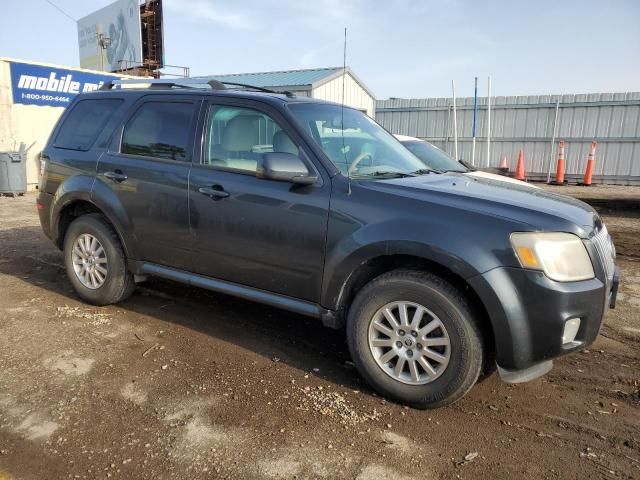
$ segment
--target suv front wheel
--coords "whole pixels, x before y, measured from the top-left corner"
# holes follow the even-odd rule
[[[71,223],[67,230],[64,241],[64,255],[67,274],[76,291],[83,300],[94,305],[105,305],[119,302],[127,298],[133,291],[135,287],[133,277],[127,269],[125,256],[118,237],[111,227],[100,214],[88,214],[77,218]]]
[[[419,408],[434,408],[453,403],[467,393],[477,380],[483,366],[483,352],[481,336],[466,298],[456,289],[442,279],[429,273],[409,270],[395,270],[374,279],[359,292],[350,308],[347,323],[347,336],[350,352],[360,373],[381,394]]]

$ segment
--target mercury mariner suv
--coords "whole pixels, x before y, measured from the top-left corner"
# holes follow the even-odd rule
[[[539,189],[452,172],[442,173],[428,168],[388,132],[361,111],[340,105],[277,92],[240,90],[211,81],[209,86],[157,81],[145,86],[106,84],[99,91],[78,95],[60,118],[43,153],[42,176],[37,204],[43,231],[63,252],[69,279],[82,299],[97,306],[121,302],[133,293],[136,282],[155,276],[228,294],[320,319],[326,326],[343,329],[357,369],[375,390],[394,400],[421,408],[442,406],[460,399],[478,380],[497,369],[505,382],[529,381],[549,371],[554,357],[582,349],[597,337],[606,308],[614,306],[618,283],[614,245],[599,215],[585,203]]]

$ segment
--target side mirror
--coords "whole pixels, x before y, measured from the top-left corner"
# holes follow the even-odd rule
[[[264,153],[260,164],[257,171],[257,177],[266,179],[289,182],[301,185],[311,185],[317,181],[317,176],[310,174],[306,166],[298,156],[289,153],[279,152]]]

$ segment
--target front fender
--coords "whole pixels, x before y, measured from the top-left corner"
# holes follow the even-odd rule
[[[376,258],[391,255],[404,255],[419,258],[443,265],[464,278],[472,276],[473,268],[463,260],[438,249],[429,247],[417,242],[409,241],[395,241],[381,241],[361,247],[343,258],[338,255],[331,256],[325,267],[325,283],[323,283],[322,305],[330,309],[335,309],[342,304],[345,289],[349,282],[351,276],[363,265]]]
[[[461,218],[457,221],[446,215],[415,217],[397,213],[394,218],[370,224],[361,224],[354,228],[347,226],[349,222],[344,217],[336,216],[335,211],[331,220],[326,256],[321,303],[325,308],[335,309],[340,305],[348,280],[360,267],[376,257],[394,255],[404,255],[426,260],[440,265],[465,280],[499,266],[512,264],[515,260],[508,240],[511,226],[500,220],[487,217],[481,219]]]

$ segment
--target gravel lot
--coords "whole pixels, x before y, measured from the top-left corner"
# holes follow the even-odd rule
[[[562,186],[548,185],[541,183],[534,183],[547,190],[557,193],[573,196],[577,198],[591,199],[622,200],[626,200],[640,202],[640,188],[636,186],[627,186],[613,185],[593,184],[589,187],[573,185],[564,185]]]
[[[450,478],[640,478],[640,210],[604,211],[605,219],[617,243],[623,277],[618,307],[608,314],[600,337],[586,352],[562,358],[548,376],[520,386],[505,385],[495,376],[476,386],[466,398],[451,407],[429,411],[412,410],[383,400],[369,390],[352,366],[341,334],[304,317],[227,297],[159,281],[149,281],[122,305],[98,308],[80,303],[65,276],[61,253],[43,236],[36,215],[34,194],[18,198],[0,198],[0,479],[132,478],[304,478],[409,479]]]

